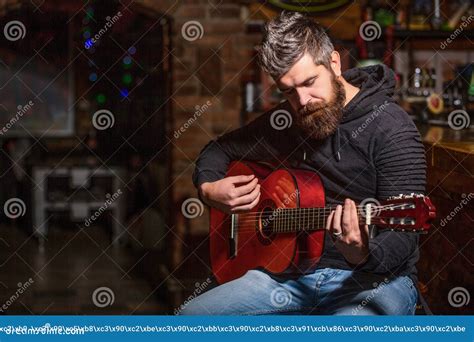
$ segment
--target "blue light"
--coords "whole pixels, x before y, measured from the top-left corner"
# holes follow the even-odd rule
[[[89,80],[93,82],[95,82],[97,79],[97,74],[95,73],[91,73],[89,76]]]
[[[130,56],[125,56],[123,59],[123,63],[129,65],[127,64],[131,64],[132,60]]]
[[[136,53],[136,48],[133,46],[129,48],[128,51],[129,53],[133,55],[134,54]]]
[[[89,39],[91,35],[89,31],[87,31],[83,33],[83,37],[86,39]]]
[[[88,39],[86,40],[84,45],[86,49],[90,49],[93,45],[92,39]]]
[[[127,98],[129,94],[128,90],[126,89],[122,89],[121,88],[120,93],[122,97],[123,98]]]

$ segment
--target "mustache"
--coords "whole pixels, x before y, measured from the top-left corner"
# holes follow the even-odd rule
[[[298,111],[300,115],[306,115],[311,114],[315,112],[319,111],[327,107],[327,103],[323,101],[322,103],[309,103],[307,104]]]

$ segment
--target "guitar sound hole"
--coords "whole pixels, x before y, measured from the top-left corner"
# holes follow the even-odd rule
[[[260,219],[258,222],[258,226],[257,228],[259,232],[261,237],[270,241],[273,238],[274,234],[274,220],[275,222],[274,209],[271,207],[264,207],[264,208],[261,212]]]

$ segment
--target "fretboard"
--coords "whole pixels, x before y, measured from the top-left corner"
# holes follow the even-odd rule
[[[270,220],[274,232],[277,233],[308,231],[312,231],[316,230],[325,229],[326,222],[332,210],[336,210],[336,206],[328,206],[330,207],[312,208],[294,208],[278,209],[274,211],[272,215],[268,215],[262,218],[262,223],[270,224]],[[359,221],[362,223],[366,220],[359,215]]]

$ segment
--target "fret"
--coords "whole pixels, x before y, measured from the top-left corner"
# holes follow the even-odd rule
[[[303,213],[302,211],[303,219],[303,224],[301,228],[300,226],[300,231],[304,231],[306,228],[306,208],[304,208],[302,209]]]
[[[285,216],[286,214],[287,226],[287,227],[290,232],[292,228],[291,227],[292,222],[290,213],[291,208],[290,210],[289,208],[285,210],[286,212]]]
[[[322,219],[324,222],[324,208],[322,209],[323,211],[323,215],[320,215],[322,214],[320,212],[321,208],[318,208],[318,228],[322,227],[321,226],[321,221],[320,223],[321,217],[322,216]]]
[[[304,213],[304,208],[300,208],[298,211],[300,216],[300,226],[298,228],[298,232],[303,230],[304,228],[304,218],[305,220]]]
[[[283,230],[286,231],[287,231],[288,227],[287,218],[287,211],[286,209],[282,209],[281,211],[283,219],[284,224],[283,225]]]
[[[274,225],[275,229],[277,232],[281,232],[281,223],[280,218],[279,211],[273,211],[272,215],[273,215],[275,223]]]
[[[308,218],[308,222],[307,229],[309,232],[312,228],[312,221],[311,223],[312,219],[311,214],[313,212],[313,208],[308,208],[308,214],[307,212]]]
[[[287,220],[286,215],[287,217],[287,213],[286,209],[282,209],[281,212],[283,223],[283,230],[286,231],[287,229]]]
[[[294,211],[294,209],[291,209],[291,231],[294,232],[296,231],[296,219]]]
[[[298,230],[299,231],[300,231],[304,230],[305,226],[305,211],[304,213],[305,209],[303,208],[302,207],[299,211],[300,216],[302,216],[302,222]]]
[[[302,209],[298,208],[294,211],[296,211],[296,215],[298,216],[298,224],[296,232],[300,231],[302,226],[302,222],[301,222],[304,217],[303,216],[301,212],[301,210]]]

